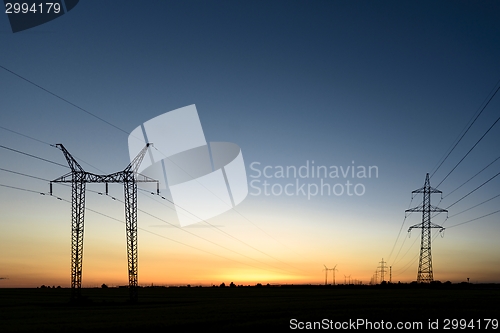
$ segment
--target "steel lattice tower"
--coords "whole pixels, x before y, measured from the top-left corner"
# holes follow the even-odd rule
[[[413,193],[423,193],[423,200],[422,205],[405,211],[405,212],[422,212],[422,222],[412,226],[408,229],[408,233],[414,228],[418,228],[422,229],[420,255],[417,279],[417,283],[429,283],[433,281],[433,274],[431,250],[431,228],[439,228],[444,231],[444,228],[431,222],[431,213],[447,212],[448,211],[431,205],[431,194],[436,193],[442,193],[442,192],[430,186],[429,174],[427,172],[425,183],[423,187],[412,192]]]
[[[384,273],[386,272],[386,268],[385,264],[388,263],[384,261],[382,257],[382,259],[381,264],[382,265],[377,268],[381,268],[380,272],[381,276],[381,283],[385,281]]]
[[[52,182],[59,183],[72,183],[72,226],[71,249],[71,286],[72,290],[71,299],[75,301],[81,298],[82,267],[83,259],[84,218],[85,206],[85,191],[86,183],[106,183],[106,195],[108,190],[108,183],[124,183],[124,189],[128,267],[128,273],[130,297],[132,302],[136,302],[138,298],[137,288],[138,284],[137,211],[137,182],[157,182],[157,193],[159,190],[159,185],[158,181],[138,173],[136,173],[146,153],[148,148],[151,144],[148,143],[127,167],[122,171],[107,175],[98,175],[84,171],[84,170],[62,144],[56,145],[63,153],[71,169],[70,172],[52,181],[50,185],[50,192],[52,195]]]

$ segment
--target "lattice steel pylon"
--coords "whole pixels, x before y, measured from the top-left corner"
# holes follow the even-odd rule
[[[385,281],[385,279],[384,275],[386,271],[386,267],[385,264],[388,263],[384,261],[382,257],[382,259],[381,264],[382,265],[377,268],[381,268],[380,272],[381,278],[381,283]]]
[[[417,278],[417,283],[429,283],[433,281],[432,255],[431,254],[431,228],[440,228],[441,232],[444,228],[431,222],[431,213],[447,212],[449,211],[431,205],[431,194],[436,193],[442,193],[442,192],[430,186],[429,174],[427,172],[425,182],[423,187],[411,192],[414,193],[423,193],[423,200],[422,205],[407,210],[404,212],[422,212],[422,222],[412,226],[408,229],[408,233],[414,228],[418,228],[422,229],[421,238],[421,243],[419,264]]]
[[[72,227],[71,250],[71,289],[72,287],[71,299],[74,301],[81,299],[82,268],[83,258],[84,220],[85,204],[85,191],[86,183],[106,183],[106,195],[108,190],[108,183],[124,183],[124,189],[128,267],[128,276],[129,282],[130,300],[135,303],[138,299],[138,252],[137,229],[137,182],[156,182],[157,186],[157,194],[159,191],[159,182],[153,179],[138,173],[137,171],[151,143],[148,143],[127,167],[122,171],[106,175],[98,175],[85,171],[75,159],[65,148],[61,143],[55,146],[62,151],[72,171],[54,180],[50,184],[50,192],[52,195],[52,183],[72,183]]]

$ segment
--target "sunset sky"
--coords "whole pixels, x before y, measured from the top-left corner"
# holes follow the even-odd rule
[[[48,196],[49,182],[70,171],[66,167],[31,157],[8,148],[67,166],[62,152],[48,144],[63,143],[87,171],[102,174],[123,170],[129,162],[128,135],[138,126],[162,113],[195,104],[207,142],[233,142],[241,148],[249,184],[249,195],[236,208],[204,222],[180,228],[175,205],[146,191],[139,191],[139,285],[202,285],[271,283],[275,284],[324,283],[324,268],[337,265],[336,284],[349,279],[369,283],[383,259],[392,269],[392,281],[410,282],[416,280],[421,231],[415,228],[408,239],[407,228],[421,222],[421,213],[411,213],[405,220],[405,210],[422,204],[422,194],[412,196],[411,192],[423,186],[426,173],[432,174],[431,184],[444,194],[432,194],[432,204],[450,211],[435,217],[432,222],[446,227],[443,238],[434,228],[432,248],[434,279],[443,281],[500,282],[500,212],[500,175],[500,150],[500,93],[495,96],[439,168],[439,164],[500,85],[500,2],[496,1],[137,1],[111,1],[81,0],[74,9],[51,22],[13,34],[6,14],[0,14],[0,274],[0,287],[70,286],[71,187],[54,184],[54,197]],[[104,184],[87,184],[82,287],[128,284],[122,185],[111,183],[109,197],[103,196]],[[372,170],[372,175],[341,174],[337,177],[279,177],[280,168],[312,168]],[[346,190],[340,193],[307,196],[307,189],[324,183]],[[487,131],[482,141],[453,169]],[[277,192],[289,184],[290,195]],[[166,189],[162,194],[168,200],[171,194]],[[306,193],[297,190],[303,183]]]

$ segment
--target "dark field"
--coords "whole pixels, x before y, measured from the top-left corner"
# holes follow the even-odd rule
[[[440,288],[425,287],[421,288],[399,287],[388,288],[361,286],[341,286],[331,287],[313,286],[210,288],[140,288],[139,293],[139,304],[127,304],[128,289],[83,289],[81,294],[89,300],[85,304],[73,305],[69,303],[70,289],[0,289],[0,332],[133,332],[153,331],[157,332],[188,331],[252,331],[267,328],[273,331],[290,331],[290,320],[294,318],[303,322],[320,321],[324,319],[342,321],[365,319],[373,322],[390,321],[394,326],[399,321],[421,321],[426,329],[430,320],[440,319],[440,328],[444,323],[443,319],[500,319],[500,288],[496,285],[454,285]],[[481,324],[483,329],[486,322],[482,320]],[[477,330],[478,321],[474,321]]]

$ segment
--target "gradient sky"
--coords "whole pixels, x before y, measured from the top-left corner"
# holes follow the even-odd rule
[[[420,205],[421,195],[411,200],[411,192],[423,186],[426,173],[432,173],[500,81],[500,2],[496,1],[132,1],[110,2],[83,0],[70,12],[44,25],[13,34],[6,14],[0,15],[1,65],[116,126],[123,132],[0,68],[0,144],[66,165],[63,154],[57,149],[7,130],[15,131],[47,143],[62,143],[90,172],[107,173],[122,170],[129,162],[127,136],[138,125],[168,111],[195,103],[207,141],[227,141],[240,145],[250,183],[257,174],[249,165],[299,167],[308,163],[329,166],[378,166],[378,176],[367,179],[325,179],[330,183],[362,183],[366,190],[363,196],[250,195],[235,209],[207,221],[218,229],[203,223],[180,229],[174,208],[168,201],[139,192],[139,284],[187,284],[324,283],[323,265],[337,266],[336,282],[344,283],[345,275],[368,284],[383,258],[392,268],[392,281],[411,282],[417,277],[420,231],[414,229],[408,239],[407,228],[422,221],[419,212],[404,218],[406,209]],[[51,197],[0,186],[0,278],[0,287],[35,287],[43,284],[70,286],[70,262],[71,204]],[[434,278],[443,281],[500,282],[499,213],[449,229],[432,243]],[[128,284],[123,203],[88,191],[83,269],[83,286]],[[499,172],[499,160],[452,194],[448,194],[500,156],[500,131],[498,123],[439,187],[445,198],[433,194],[432,203],[445,209]],[[499,194],[500,179],[494,179],[450,208],[448,221],[443,213],[432,220],[448,228],[499,210],[499,197],[457,216],[450,217]],[[430,184],[436,187],[500,115],[500,96],[496,96],[432,178]],[[0,148],[0,168],[54,180],[69,169]],[[48,193],[48,183],[0,170],[0,184]],[[72,200],[68,186],[54,185],[54,194],[67,201]],[[123,200],[122,186],[110,184],[110,195]],[[270,179],[271,184],[295,183],[296,179]],[[89,184],[87,189],[104,192],[103,184]],[[318,178],[299,180],[319,184]]]

